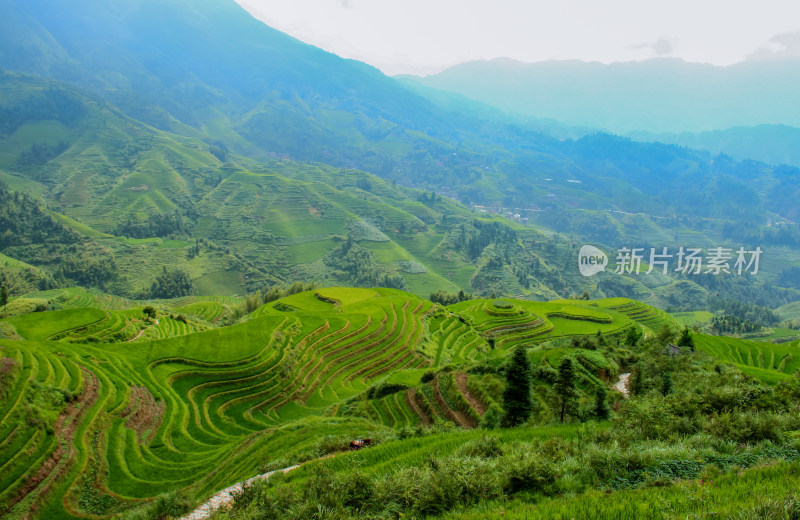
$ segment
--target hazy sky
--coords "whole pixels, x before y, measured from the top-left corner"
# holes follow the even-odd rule
[[[779,52],[792,45],[800,46],[797,36],[779,36],[800,31],[800,2],[795,0],[378,0],[236,0],[263,22],[302,40],[342,56],[367,62],[390,74],[406,73],[427,74],[464,61],[508,57],[527,62],[555,59],[576,59],[605,62],[637,60],[657,56],[673,56],[692,61],[726,65],[740,61],[759,51]]]

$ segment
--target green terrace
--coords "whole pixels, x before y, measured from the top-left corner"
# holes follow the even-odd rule
[[[324,288],[295,294],[261,306],[231,326],[220,323],[242,299],[231,297],[190,297],[149,302],[158,316],[147,317],[142,303],[73,289],[31,295],[58,309],[17,315],[0,322],[9,339],[0,340],[4,374],[0,395],[0,503],[7,504],[8,518],[20,518],[34,506],[40,518],[89,518],[120,512],[177,489],[198,501],[241,479],[258,474],[277,453],[307,451],[329,431],[351,436],[449,423],[468,431],[484,425],[491,409],[499,409],[502,383],[496,372],[510,348],[526,345],[531,363],[542,376],[533,387],[540,421],[557,415],[549,400],[550,384],[546,382],[565,356],[574,359],[581,406],[592,400],[595,388],[615,383],[620,367],[597,351],[567,345],[572,338],[621,335],[632,326],[652,330],[671,322],[667,314],[633,300],[560,300],[548,303],[508,299],[469,300],[445,307],[395,289]],[[780,380],[799,368],[798,342],[776,345],[696,335],[697,348],[769,380]],[[288,446],[286,432],[307,431]]]

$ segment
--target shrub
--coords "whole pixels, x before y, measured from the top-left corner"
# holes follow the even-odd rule
[[[768,499],[753,508],[731,516],[731,520],[796,520],[800,519],[800,499],[795,493],[783,499],[776,500]]]
[[[555,384],[558,379],[558,371],[554,368],[547,364],[543,364],[536,367],[533,371],[533,376],[535,379],[543,381],[550,384]]]
[[[455,456],[474,457],[486,459],[500,457],[503,453],[503,449],[497,437],[484,435],[477,439],[467,442],[455,452]]]
[[[510,493],[516,493],[521,491],[544,492],[546,487],[555,481],[555,469],[552,463],[531,450],[520,450],[512,456],[503,458],[502,476],[503,489]]]
[[[739,412],[735,413],[725,412],[713,418],[706,426],[706,430],[718,437],[729,439],[741,443],[748,443],[769,440],[776,442],[782,441],[784,436],[781,418],[769,412]]]
[[[372,386],[367,390],[366,395],[367,399],[380,399],[386,396],[391,395],[400,391],[406,390],[410,387],[406,385],[397,383],[386,383],[382,382]]]
[[[142,507],[131,511],[123,516],[123,520],[166,520],[172,518],[179,518],[192,510],[192,503],[183,495],[177,492],[172,492],[160,496],[154,501]]]
[[[499,405],[493,402],[488,408],[481,419],[480,425],[482,428],[495,429],[500,427],[503,416],[503,412]]]

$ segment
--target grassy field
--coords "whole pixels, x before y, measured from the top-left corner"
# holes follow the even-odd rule
[[[706,311],[693,311],[689,312],[682,312],[672,313],[672,316],[683,326],[701,325],[710,321],[714,317],[713,313]]]
[[[796,302],[793,302],[782,306],[776,309],[776,313],[784,320],[800,319],[800,301]]]
[[[594,490],[574,495],[529,502],[518,500],[502,503],[487,503],[473,510],[444,516],[449,520],[509,519],[514,520],[544,519],[555,520],[601,518],[627,520],[652,520],[698,518],[734,518],[747,511],[752,511],[750,518],[790,518],[790,516],[766,516],[770,514],[780,515],[781,505],[789,494],[788,489],[795,488],[800,482],[797,476],[799,465],[795,463],[767,466],[729,473],[710,479],[692,479],[667,487],[657,487],[611,492],[604,490]],[[758,510],[766,504],[774,505],[769,511]]]

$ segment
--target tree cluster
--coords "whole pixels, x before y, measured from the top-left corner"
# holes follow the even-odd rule
[[[759,323],[766,326],[771,326],[780,322],[781,318],[773,311],[768,307],[744,301],[740,301],[716,298],[709,298],[709,308],[714,312],[722,312],[727,316],[735,317],[742,321],[749,321],[753,323]]]
[[[399,289],[406,289],[405,281],[400,275],[389,272],[378,264],[373,252],[358,245],[353,238],[349,237],[339,244],[322,259],[325,265],[332,269],[335,276],[356,287],[383,287]]]
[[[194,222],[177,210],[170,213],[158,214],[152,215],[144,221],[140,221],[129,219],[125,222],[118,225],[114,230],[114,234],[118,236],[124,236],[132,238],[171,237],[181,237],[190,236],[194,228]]]
[[[743,334],[759,332],[762,328],[761,323],[754,323],[747,319],[743,321],[739,317],[726,315],[724,316],[716,316],[711,320],[710,327],[712,332],[717,335],[724,334]]]
[[[429,298],[431,302],[445,306],[473,299],[473,294],[465,293],[462,289],[457,293],[446,293],[443,289],[431,294]]]
[[[51,145],[47,142],[41,143],[33,143],[30,148],[21,152],[17,163],[22,166],[35,165],[42,165],[61,154],[70,147],[67,143],[60,141],[57,145]]]
[[[161,273],[157,275],[150,288],[144,291],[140,296],[141,299],[148,299],[152,298],[165,299],[169,299],[176,298],[193,294],[195,290],[194,283],[186,272],[180,269],[169,270],[164,266]]]
[[[507,225],[497,222],[483,222],[478,220],[474,220],[468,225],[462,224],[456,234],[454,246],[456,250],[465,252],[469,258],[473,261],[480,257],[486,247],[492,243],[503,244],[515,244],[517,241],[517,233]]]

